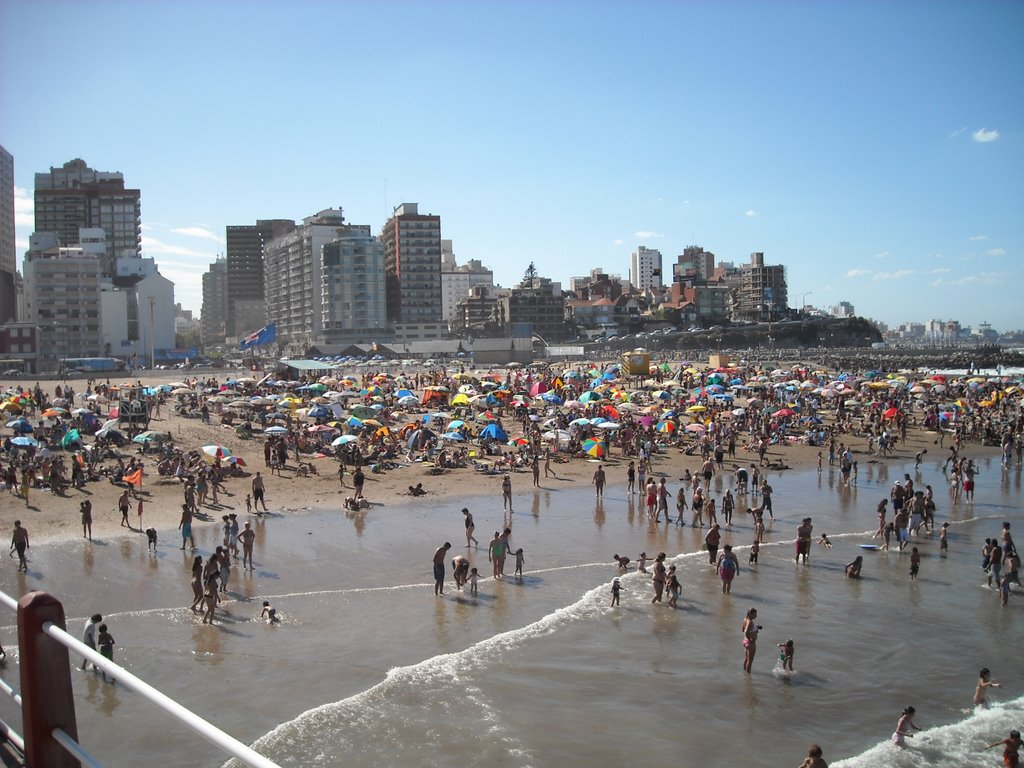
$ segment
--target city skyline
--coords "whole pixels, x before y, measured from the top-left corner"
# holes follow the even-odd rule
[[[172,6],[119,4],[5,4],[0,12],[5,110],[0,111],[0,142],[14,155],[18,268],[32,230],[32,176],[79,156],[94,167],[124,172],[142,192],[143,255],[155,258],[185,308],[201,308],[201,275],[224,249],[225,228],[271,218],[301,219],[332,205],[378,234],[394,208],[408,201],[439,217],[459,263],[478,258],[505,287],[516,283],[529,263],[563,285],[594,267],[625,275],[638,245],[660,250],[667,266],[689,245],[702,245],[723,261],[746,262],[754,251],[788,269],[790,304],[826,307],[846,300],[861,314],[892,324],[950,317],[975,326],[986,320],[1002,331],[1022,327],[1011,293],[1023,270],[1021,107],[1017,102],[1024,70],[1013,32],[1024,22],[1024,6],[1011,4],[911,3],[889,6],[854,4],[578,4],[331,6],[311,3],[208,6],[189,2]],[[69,44],[32,54],[55,9],[81,39],[116,41],[118,57],[94,61]],[[287,22],[306,25],[296,43],[270,35]],[[71,65],[85,67],[89,77],[66,78]]]

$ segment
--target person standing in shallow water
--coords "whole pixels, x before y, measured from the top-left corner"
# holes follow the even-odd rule
[[[652,580],[655,592],[653,597],[651,603],[661,603],[667,576],[667,571],[664,563],[666,555],[663,551],[657,555],[653,567]]]
[[[756,647],[757,637],[761,627],[756,624],[757,614],[757,610],[751,607],[748,611],[743,621],[741,628],[743,635],[744,656],[743,667],[744,672],[750,674],[752,667],[752,663],[756,653]]]
[[[445,565],[444,563],[446,555],[451,546],[450,542],[445,542],[442,546],[437,549],[433,557],[433,572],[435,580],[434,592],[436,596],[443,594],[443,590],[445,575]]]

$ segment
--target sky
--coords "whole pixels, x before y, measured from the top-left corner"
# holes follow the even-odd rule
[[[891,324],[942,318],[1004,330],[1024,328],[1018,297],[1024,252],[1024,2],[630,2],[217,2],[63,2],[0,0],[0,143],[14,155],[19,255],[31,234],[33,175],[80,156],[98,170],[123,172],[128,186],[141,188],[145,255],[154,258],[186,309],[201,310],[201,276],[224,247],[224,227],[267,218],[301,219],[327,207],[343,207],[348,221],[379,230],[394,207],[406,201],[441,217],[442,237],[451,240],[459,264],[475,257],[494,270],[496,282],[510,287],[533,261],[542,275],[563,283],[596,267],[628,279],[630,253],[639,245],[660,249],[668,266],[687,245],[701,245],[722,260],[745,263],[756,250],[787,269],[791,306],[826,306],[849,300],[858,314]]]

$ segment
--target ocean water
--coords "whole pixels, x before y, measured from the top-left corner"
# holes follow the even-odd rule
[[[682,766],[797,765],[812,741],[821,745],[831,766],[1001,765],[1000,750],[979,751],[1020,725],[1024,711],[1024,668],[1018,660],[1022,621],[1020,593],[1003,609],[980,568],[980,547],[1007,520],[1020,530],[1021,472],[982,457],[975,504],[951,507],[939,462],[922,465],[914,485],[935,487],[939,521],[951,522],[949,555],[939,555],[937,535],[915,540],[923,558],[918,580],[909,579],[909,555],[860,549],[876,526],[875,505],[911,467],[896,463],[863,465],[855,488],[840,489],[836,470],[771,473],[776,517],[755,568],[746,564],[753,526],[741,515],[722,539],[737,548],[742,568],[728,597],[700,548],[701,531],[654,523],[625,493],[622,467],[611,467],[604,502],[596,504],[592,489],[554,480],[538,492],[528,488],[528,475],[517,475],[512,543],[526,552],[524,579],[482,580],[477,598],[455,591],[450,579],[444,597],[433,597],[429,563],[434,550],[447,539],[487,576],[486,542],[506,521],[497,494],[374,507],[355,516],[335,510],[288,510],[257,522],[256,572],[233,574],[223,623],[204,627],[189,609],[188,557],[171,531],[155,556],[146,553],[143,537],[39,547],[26,578],[2,572],[5,590],[47,589],[63,599],[76,634],[87,614],[102,611],[118,644],[115,657],[137,674],[285,766],[484,766],[618,765],[671,761]],[[89,673],[74,672],[81,740],[106,766],[134,765],[149,751],[165,766],[222,766],[225,757],[132,694]],[[679,609],[651,605],[651,582],[634,571],[623,577],[621,607],[609,608],[614,553],[634,556],[667,552],[684,586]],[[814,546],[809,567],[793,563],[795,529],[804,516],[813,516],[816,536],[827,531],[833,548]],[[751,606],[763,627],[752,675],[743,674],[740,623]],[[923,731],[902,751],[887,742],[902,709],[912,704]],[[1004,686],[991,692],[987,710],[970,708],[977,672],[985,665]],[[460,508],[474,511],[481,548],[466,550]],[[779,671],[777,644],[791,638],[796,646],[795,673]],[[863,580],[846,580],[842,567],[860,553],[865,557]],[[284,620],[273,627],[258,619],[262,600],[270,600]],[[212,528],[199,534],[203,555],[219,542]],[[16,653],[2,675],[17,680]],[[0,634],[10,649],[14,629],[9,623]],[[677,468],[668,483],[678,488]]]

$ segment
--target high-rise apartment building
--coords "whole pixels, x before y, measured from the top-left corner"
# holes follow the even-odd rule
[[[0,145],[0,324],[16,320],[16,292],[15,288],[17,268],[16,261],[15,229],[14,170],[13,156]]]
[[[662,276],[662,255],[660,251],[643,246],[639,246],[631,255],[630,266],[630,282],[633,287],[642,291],[649,289],[659,289],[663,287]]]
[[[322,256],[322,273],[321,322],[323,343],[333,345],[374,342],[387,335],[387,311],[384,248],[379,239],[371,235],[369,225],[346,225],[335,229],[335,239],[323,245]]]
[[[341,208],[323,210],[312,216],[307,217],[292,231],[264,243],[264,279],[268,322],[276,323],[276,333],[279,344],[293,346],[289,351],[302,351],[321,339],[323,316],[322,256],[323,246],[338,237],[338,230],[346,226],[343,212]]]
[[[225,333],[228,338],[241,338],[267,324],[267,318],[264,273],[264,244],[269,241],[295,230],[295,221],[274,218],[273,220],[257,220],[255,225],[226,226],[226,266],[227,274],[225,322]]]
[[[202,277],[201,341],[204,347],[210,347],[224,344],[226,337],[227,283],[227,267],[225,258],[221,257],[209,266],[208,270]]]
[[[733,319],[748,321],[762,321],[774,319],[784,314],[788,308],[788,294],[785,267],[781,265],[765,265],[763,252],[751,253],[751,262],[740,267],[740,284],[734,304]]]
[[[106,251],[102,260],[103,273],[119,284],[131,285],[137,277],[118,278],[116,260],[120,258],[141,258],[141,193],[139,189],[126,188],[122,172],[99,172],[89,167],[83,159],[73,159],[59,168],[51,167],[49,173],[35,173],[34,205],[35,209],[35,233],[52,232],[57,235],[59,245],[69,247],[77,244],[80,228],[102,228],[106,233]]]
[[[394,214],[384,226],[380,238],[384,246],[387,287],[388,320],[407,325],[437,323],[442,319],[441,238],[440,216],[420,214],[416,203],[404,203],[395,209]]]
[[[28,318],[38,328],[39,370],[57,370],[61,360],[70,357],[106,356],[116,352],[104,348],[102,340],[101,295],[104,279],[102,268],[103,248],[91,248],[89,244],[61,247],[54,232],[33,234],[24,261],[24,275]]]

